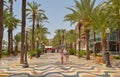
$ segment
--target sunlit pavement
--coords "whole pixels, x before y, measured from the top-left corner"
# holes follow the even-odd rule
[[[29,68],[25,68],[21,67],[24,65],[19,64],[19,57],[17,57],[3,58],[0,62],[0,77],[9,77],[7,76],[12,77],[120,77],[120,61],[113,61],[112,64],[113,67],[109,68],[105,67],[105,64],[95,64],[93,59],[94,59],[92,56],[91,60],[85,60],[85,58],[80,58],[80,59],[75,56],[70,56],[69,59],[69,63],[66,63],[64,60],[64,64],[61,64],[60,58],[60,54],[58,53],[45,53],[45,54],[40,56],[40,58],[33,58],[31,61],[28,57]]]

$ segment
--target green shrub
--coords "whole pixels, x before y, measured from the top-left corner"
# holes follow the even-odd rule
[[[69,53],[70,55],[74,55],[75,48],[74,50],[74,48],[70,48]]]
[[[32,56],[36,56],[37,52],[37,50],[36,48],[33,52],[32,50]],[[41,52],[41,48],[38,48],[38,52],[42,53]],[[31,51],[28,51],[28,54],[31,55]]]
[[[91,54],[93,54],[93,51],[91,50],[88,52]]]
[[[87,53],[83,50],[79,51],[81,52],[77,51],[77,52],[80,57],[82,57]]]
[[[4,49],[2,49],[2,51],[7,51]]]
[[[4,56],[8,55],[8,52],[6,51],[2,51],[2,55]]]
[[[9,52],[5,51],[1,53],[4,55],[8,55],[8,53]]]
[[[120,56],[114,56],[115,59],[120,59]]]
[[[28,55],[31,55],[31,52],[32,52],[32,56],[35,56],[36,55],[36,51],[34,49],[34,51],[28,51]]]
[[[38,52],[42,53],[41,52],[41,48],[38,48]]]
[[[37,52],[36,50],[32,52],[32,56],[36,56]]]
[[[102,57],[103,55],[102,54],[98,54],[97,57]]]
[[[20,50],[16,51],[19,53],[20,53]]]

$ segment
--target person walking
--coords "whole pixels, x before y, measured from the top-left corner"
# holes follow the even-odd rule
[[[66,58],[66,63],[69,64],[69,55],[70,55],[68,50],[67,49]]]
[[[67,49],[65,49],[64,48],[63,53],[66,59],[66,62],[68,65],[69,61],[69,53]]]
[[[59,49],[59,51],[61,58],[61,64],[63,64],[63,56],[64,58],[63,50],[61,49]]]

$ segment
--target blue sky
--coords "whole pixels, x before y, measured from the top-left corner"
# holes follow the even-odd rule
[[[76,5],[74,4],[74,0],[27,0],[28,3],[28,1],[30,2],[34,1],[39,3],[43,6],[40,6],[41,9],[45,10],[45,13],[49,20],[47,20],[51,23],[45,23],[45,27],[47,27],[49,32],[52,33],[46,36],[50,39],[50,38],[54,38],[52,37],[56,34],[54,33],[56,29],[67,29],[65,30],[74,29],[75,27],[75,25],[72,26],[71,27],[69,22],[63,22],[64,18],[65,15],[70,13],[70,11],[65,8],[68,7]],[[13,6],[14,12],[14,16],[15,14],[17,18],[21,19],[21,6],[22,2],[21,1],[23,0],[17,0],[16,3],[15,1]],[[14,30],[13,33],[14,35],[19,32],[21,32],[21,26],[18,26],[20,27],[16,27],[18,28]],[[4,35],[4,39],[7,40],[7,31],[5,28]],[[98,3],[103,0],[97,0],[96,4],[97,3]],[[30,25],[33,23],[29,24],[29,22],[28,20],[26,24],[29,25]]]

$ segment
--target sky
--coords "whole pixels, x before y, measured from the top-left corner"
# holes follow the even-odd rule
[[[48,28],[48,31],[52,34],[47,35],[48,40],[49,39],[53,38],[55,34],[55,30],[58,29],[67,29],[65,30],[75,29],[75,25],[70,26],[70,22],[63,22],[64,18],[64,16],[72,12],[65,8],[68,7],[75,6],[74,0],[25,0],[28,2],[26,3],[34,1],[41,4],[40,9],[46,10],[45,11],[45,13],[48,18],[48,21],[51,23],[44,23],[44,26]],[[13,9],[14,9],[13,12],[14,10],[14,15],[16,15],[16,19],[17,18],[21,20],[22,11],[21,7],[22,3],[21,1],[23,0],[16,0],[16,2],[14,2]],[[18,34],[16,33],[21,32],[21,26],[19,26],[13,31],[13,35]],[[4,32],[4,38],[2,39],[6,40],[8,39],[7,34],[7,29],[5,29]],[[26,20],[27,22],[25,23],[29,26],[31,26],[32,23],[29,22],[27,18]],[[96,4],[97,4],[103,0],[97,0]]]

